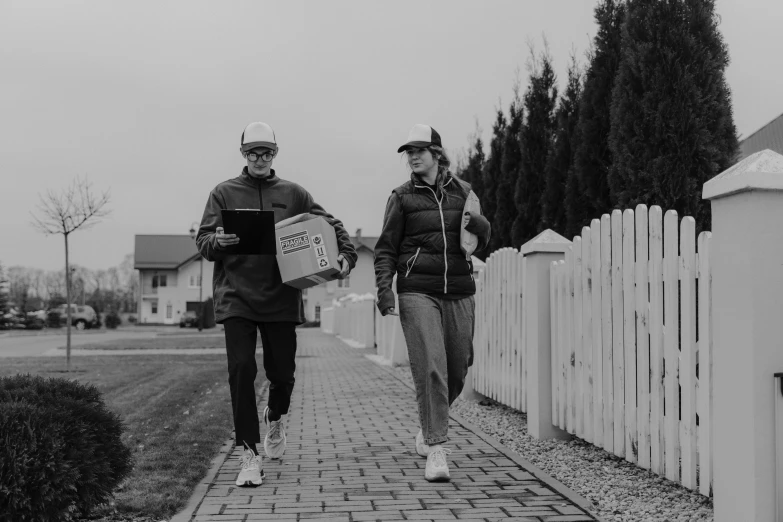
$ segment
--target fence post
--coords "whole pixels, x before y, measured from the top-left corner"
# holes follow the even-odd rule
[[[570,438],[568,433],[553,425],[552,418],[551,328],[550,297],[550,266],[553,261],[563,260],[571,242],[549,228],[521,247],[520,251],[526,260],[523,312],[525,316],[525,348],[527,352],[528,371],[527,388],[527,412],[528,432],[537,439]]]
[[[768,149],[748,157],[709,181],[703,186],[703,198],[711,201],[713,244],[711,254],[713,281],[713,380],[714,408],[713,427],[714,513],[716,522],[758,522],[775,520],[775,455],[774,396],[770,389],[774,373],[783,371],[783,266],[783,156]]]

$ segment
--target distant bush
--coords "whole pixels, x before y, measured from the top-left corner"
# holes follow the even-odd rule
[[[39,330],[43,329],[45,325],[45,321],[37,317],[33,316],[29,316],[25,318],[24,324],[27,330]]]
[[[105,324],[108,329],[116,329],[122,322],[122,321],[119,315],[115,310],[106,314],[105,319]]]
[[[50,328],[57,328],[61,327],[61,314],[56,311],[51,311],[47,313],[46,326]]]
[[[203,312],[203,321],[202,325],[204,329],[208,329],[213,328],[216,326],[215,320],[214,303],[211,297],[204,301],[202,308]]]
[[[138,320],[136,316],[134,315],[130,315],[127,319],[130,324],[136,324]]]
[[[131,472],[131,451],[121,443],[123,426],[118,416],[107,409],[99,392],[94,386],[62,379],[17,375],[0,379],[0,492],[0,520],[4,522],[43,520],[72,521],[89,514],[91,509],[109,500],[114,489]]]

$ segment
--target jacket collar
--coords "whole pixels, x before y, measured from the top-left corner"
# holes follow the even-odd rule
[[[271,186],[277,183],[279,179],[276,175],[275,170],[271,168],[271,175],[264,179],[259,179],[252,176],[248,173],[247,167],[244,167],[241,174],[238,179],[242,182],[249,185],[256,187],[262,187]]]
[[[433,188],[422,180],[419,176],[412,172],[411,175],[411,182],[415,188]],[[449,171],[446,176],[446,180],[444,182],[443,186],[444,188],[448,186],[453,182],[453,176]]]

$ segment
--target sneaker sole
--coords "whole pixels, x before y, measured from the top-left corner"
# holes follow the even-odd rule
[[[252,488],[261,486],[263,483],[263,479],[265,478],[265,474],[262,473],[261,478],[261,480],[256,484],[249,480],[246,480],[243,484],[237,483],[235,483],[237,487],[248,487]]]
[[[425,479],[429,482],[448,482],[450,481],[450,477],[448,473],[446,472],[442,472],[438,473],[432,477],[427,477],[425,474]]]

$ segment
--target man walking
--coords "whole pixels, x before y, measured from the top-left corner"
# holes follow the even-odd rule
[[[237,446],[245,447],[240,473],[236,481],[237,486],[252,487],[261,485],[263,477],[263,461],[256,448],[261,439],[254,383],[257,372],[255,359],[257,332],[261,334],[264,370],[269,383],[269,399],[263,413],[263,420],[268,429],[264,442],[264,450],[268,458],[281,458],[286,448],[286,434],[282,416],[287,414],[294,385],[295,361],[297,342],[295,327],[305,321],[301,290],[283,284],[275,255],[230,255],[225,250],[243,239],[223,232],[221,209],[248,209],[273,210],[275,223],[302,213],[310,213],[325,218],[335,229],[339,250],[340,278],[345,278],[356,264],[357,254],[343,225],[315,202],[309,192],[298,184],[278,178],[271,166],[279,150],[272,127],[262,121],[248,124],[242,135],[240,151],[248,163],[239,176],[217,185],[209,195],[196,240],[198,249],[204,258],[214,262],[213,287],[216,322],[224,325],[228,363],[229,381]]]

